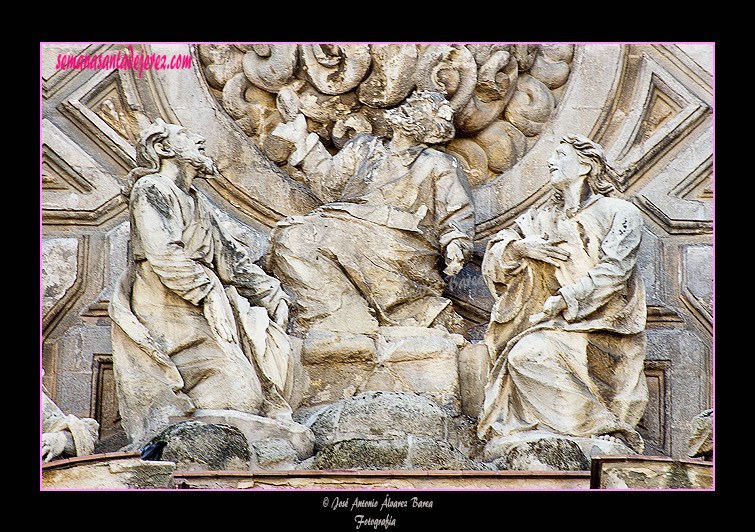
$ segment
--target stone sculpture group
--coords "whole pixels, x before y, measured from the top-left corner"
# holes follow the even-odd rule
[[[287,448],[276,467],[343,468],[585,468],[581,458],[597,451],[642,452],[643,442],[636,428],[648,400],[643,368],[645,341],[645,295],[636,262],[642,227],[641,213],[630,203],[615,197],[601,146],[575,135],[560,140],[548,162],[553,190],[548,203],[525,213],[489,240],[481,271],[495,301],[483,343],[469,342],[450,300],[444,297],[445,277],[456,275],[473,254],[475,219],[469,184],[462,166],[441,147],[454,137],[454,109],[440,93],[419,90],[387,115],[393,133],[388,138],[365,132],[354,137],[333,155],[306,126],[304,116],[293,111],[266,139],[267,152],[299,171],[322,205],[306,215],[282,219],[271,232],[265,259],[258,265],[216,217],[208,201],[193,184],[195,179],[212,179],[217,171],[201,136],[178,125],[157,121],[144,130],[137,145],[137,167],[129,174],[130,262],[111,301],[114,368],[122,422],[133,448],[164,437],[168,428],[191,422],[233,426],[247,438],[260,467],[272,441]],[[550,442],[559,459],[522,454],[534,442]],[[419,456],[430,447],[442,458],[423,463]]]

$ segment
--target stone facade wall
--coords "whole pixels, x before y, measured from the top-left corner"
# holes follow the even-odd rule
[[[113,377],[108,302],[115,283],[126,264],[129,231],[127,202],[120,192],[124,177],[135,164],[134,139],[143,123],[159,117],[201,133],[221,171],[220,179],[199,185],[216,206],[226,224],[257,258],[262,257],[271,227],[284,216],[307,213],[317,202],[298,181],[263,154],[260,140],[270,125],[261,99],[253,101],[249,89],[235,108],[222,70],[233,63],[222,56],[229,49],[192,45],[42,44],[41,198],[41,305],[43,382],[51,398],[67,413],[98,420],[102,451],[117,450],[121,432]],[[476,166],[468,140],[485,147],[484,134],[469,134],[447,150],[464,160],[472,184],[476,213],[476,258],[448,282],[447,294],[465,319],[470,340],[480,339],[492,300],[480,276],[479,264],[488,239],[525,209],[542,200],[548,181],[544,163],[553,145],[565,133],[580,133],[602,144],[621,185],[620,196],[635,203],[644,214],[645,225],[640,263],[646,287],[648,311],[648,350],[645,364],[651,400],[641,426],[648,454],[685,458],[693,416],[713,405],[713,196],[714,48],[712,44],[587,44],[574,45],[569,56],[538,65],[566,64],[564,78],[551,89],[552,106],[530,130],[513,116],[496,122],[501,130],[519,130],[501,152],[488,150],[488,168]],[[60,57],[138,55],[142,53],[189,58],[186,69],[61,68]],[[517,93],[526,116],[528,93],[523,83]],[[335,121],[328,128],[347,127]]]

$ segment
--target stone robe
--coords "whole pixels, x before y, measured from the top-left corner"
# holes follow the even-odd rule
[[[41,429],[43,434],[62,432],[69,433],[73,443],[72,456],[79,456],[91,455],[94,451],[95,443],[98,439],[99,425],[96,420],[89,418],[79,418],[73,415],[66,415],[44,392],[43,396]],[[55,459],[59,456],[52,456],[47,459]],[[69,456],[64,452],[64,458]]]
[[[142,441],[167,424],[170,416],[188,415],[196,409],[227,409],[263,416],[270,408],[290,411],[282,396],[291,391],[292,348],[284,331],[268,318],[268,307],[275,303],[280,292],[280,284],[251,261],[245,249],[225,231],[204,199],[195,189],[185,192],[171,180],[153,173],[136,181],[131,194],[131,246],[133,260],[118,284],[110,306],[113,328],[114,368],[124,426],[132,441]],[[226,341],[215,333],[203,309],[204,299],[212,289],[219,290],[224,308],[221,313],[233,329],[233,341]]]
[[[642,415],[647,402],[647,387],[643,370],[646,314],[644,285],[635,264],[641,239],[642,216],[632,203],[596,194],[590,202],[572,216],[566,216],[556,205],[523,214],[511,228],[503,229],[489,242],[482,266],[483,275],[495,301],[485,339],[493,364],[485,391],[484,403],[478,426],[478,436],[505,435],[524,430],[535,429],[579,437],[609,434],[619,435],[638,452],[643,448],[642,440],[634,428]],[[532,235],[540,235],[558,244],[571,255],[559,268],[528,258],[514,260],[506,247],[510,242]],[[546,298],[559,292],[564,298],[568,307],[554,319],[531,327],[529,316],[541,311]]]
[[[280,222],[271,234],[268,262],[273,273],[296,297],[295,322],[300,331],[314,329],[362,334],[374,333],[379,326],[403,325],[428,327],[450,306],[450,301],[442,296],[445,284],[439,272],[443,260],[441,255],[450,242],[457,242],[468,257],[471,252],[474,229],[474,213],[469,186],[462,168],[452,157],[422,145],[400,153],[390,152],[386,139],[363,133],[351,140],[334,157],[317,147],[304,158],[301,166],[313,191],[326,203],[307,215],[291,217]]]

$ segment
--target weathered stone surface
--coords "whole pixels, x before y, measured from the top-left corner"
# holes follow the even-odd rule
[[[488,348],[485,343],[467,343],[459,351],[458,357],[459,391],[462,413],[477,418],[482,409],[484,401],[484,390],[491,364]]]
[[[255,451],[250,467],[282,468],[293,467],[294,462],[303,460],[311,456],[314,451],[315,437],[311,430],[301,424],[286,420],[280,420],[233,411],[209,410],[196,410],[193,418],[209,423],[229,425],[240,431]]]
[[[42,488],[54,490],[105,490],[176,489],[173,477],[176,464],[170,461],[144,461],[132,453],[122,453],[111,455],[97,455],[85,458],[50,463],[42,472]]]
[[[419,393],[431,396],[440,404],[447,405],[458,410],[460,405],[459,370],[459,351],[469,344],[461,335],[450,333],[446,330],[413,326],[387,326],[379,328],[374,336],[346,333],[318,331],[314,334],[310,333],[304,341],[302,358],[309,376],[309,387],[302,402],[306,406],[331,403],[370,390]]]
[[[650,405],[638,429],[646,443],[645,452],[687,457],[695,415],[713,404],[713,283],[712,279],[714,44],[597,43],[568,45],[461,44],[347,45],[249,44],[197,45],[175,43],[133,44],[133,52],[191,58],[188,68],[157,70],[59,68],[59,55],[128,54],[132,44],[44,44],[42,48],[42,280],[42,364],[50,397],[66,412],[81,418],[96,416],[103,438],[121,429],[112,381],[113,327],[106,309],[127,263],[128,209],[120,190],[125,175],[138,164],[134,145],[140,129],[160,117],[206,135],[207,150],[221,171],[216,179],[195,183],[223,225],[235,225],[234,235],[255,262],[264,254],[272,227],[283,218],[310,213],[322,203],[286,159],[293,152],[286,145],[274,159],[266,157],[263,148],[275,127],[303,113],[307,129],[335,154],[359,133],[390,136],[387,113],[417,87],[440,90],[455,109],[456,138],[440,149],[456,159],[467,175],[474,204],[476,254],[458,275],[446,276],[444,295],[464,318],[462,333],[479,341],[493,303],[480,274],[480,258],[489,239],[528,208],[543,203],[549,176],[543,162],[562,135],[577,132],[603,145],[619,182],[619,196],[640,208],[645,224],[637,262],[647,289],[648,347],[645,369],[650,389]],[[340,400],[370,388],[405,390],[397,375],[427,384],[433,359],[376,362],[377,350],[362,342],[340,362],[321,349],[311,367],[306,409]],[[460,347],[458,387],[463,413],[474,417],[480,401],[480,375],[486,360]],[[286,448],[260,443],[260,456],[285,458]],[[444,371],[431,380],[440,387],[451,374]],[[346,364],[352,353],[364,359]],[[315,68],[310,82],[303,69]],[[470,438],[463,453],[475,446]],[[306,46],[307,64],[300,58]]]
[[[363,393],[335,403],[316,415],[307,422],[315,435],[315,450],[320,450],[327,446],[344,440],[359,439],[392,439],[405,438],[408,434],[425,436],[440,440],[447,439],[449,423],[447,413],[431,400],[419,394],[394,392],[373,391]]]
[[[341,440],[326,446],[312,459],[311,464],[315,469],[336,470],[342,469],[367,470],[480,470],[489,468],[470,459],[448,442],[427,437],[407,435],[406,437],[389,439],[381,438],[357,438]]]
[[[286,469],[295,469],[298,463],[301,461],[299,452],[289,440],[280,438],[273,438],[271,439],[252,442],[251,447],[253,451],[253,462],[249,469],[261,469],[265,470]]]
[[[675,460],[667,458],[634,456],[628,457],[615,457],[607,456],[597,458],[593,466],[593,474],[591,478],[591,488],[619,490],[634,489],[644,490],[659,489],[665,490],[678,489],[684,490],[697,489],[709,490],[714,488],[714,470],[712,462],[689,460]]]
[[[408,453],[407,445],[405,439],[356,439],[341,440],[325,447],[313,458],[312,465],[317,469],[333,470],[344,469],[402,469],[406,461]]]
[[[167,443],[162,454],[162,459],[176,462],[178,469],[197,470],[226,470],[295,469],[298,463],[312,456],[313,452],[314,438],[311,431],[299,424],[231,411],[198,410],[193,419],[176,422],[154,438],[152,442],[163,441]]]
[[[509,449],[503,457],[496,458],[493,462],[498,469],[505,470],[525,470],[529,471],[552,470],[588,470],[590,463],[576,443],[567,439],[550,437],[537,440],[526,441]]]
[[[532,430],[501,437],[495,437],[488,441],[480,453],[474,457],[485,463],[493,463],[498,469],[513,470],[554,471],[561,470],[589,470],[591,457],[601,455],[621,455],[634,454],[631,449],[616,438],[583,438],[558,435],[542,430]]]
[[[707,409],[693,418],[692,423],[692,429],[689,444],[688,456],[693,457],[702,457],[709,460],[713,458],[714,450],[713,445],[714,439],[713,435],[714,419],[713,409]]]
[[[468,457],[448,441],[419,437],[407,438],[410,443],[406,469],[435,470],[484,470],[491,468],[487,465],[476,462]]]
[[[324,408],[310,416],[306,424],[311,427],[316,439],[315,450],[317,454],[311,462],[314,468],[381,469],[481,469],[485,467],[473,461],[467,455],[469,444],[468,435],[473,433],[473,427],[464,425],[428,397],[417,393],[373,391],[362,393]]]
[[[167,444],[163,450],[161,460],[175,462],[177,469],[198,470],[222,470],[249,469],[251,458],[249,445],[243,434],[237,429],[228,425],[212,424],[199,421],[185,421],[170,426],[164,430],[153,439],[151,443],[163,441]]]
[[[356,362],[369,362],[374,361],[376,354],[375,339],[363,334],[355,334],[337,331],[317,330],[307,335],[303,342],[302,351],[302,359],[304,363],[309,365],[320,364],[332,364]]]
[[[380,327],[378,337],[378,360],[391,370],[394,375],[394,390],[430,394],[440,402],[453,403],[453,398],[459,398],[459,376],[458,351],[467,343],[460,334],[451,334],[445,330],[417,327]],[[369,380],[365,389],[370,389]]]
[[[64,296],[76,280],[79,242],[76,238],[55,238],[44,240],[41,251],[42,259],[42,275],[45,279],[44,291],[42,295],[42,315],[45,316]]]

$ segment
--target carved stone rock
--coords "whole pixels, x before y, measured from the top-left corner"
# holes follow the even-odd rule
[[[288,420],[279,420],[231,410],[196,410],[191,418],[208,423],[226,425],[231,426],[240,431],[255,451],[252,462],[251,467],[264,463],[271,467],[273,462],[280,462],[275,468],[291,467],[294,462],[305,460],[313,455],[315,439],[311,430],[301,424]],[[279,452],[283,448],[288,450],[284,453]]]
[[[315,414],[314,419],[307,422],[316,436],[316,449],[321,449],[326,445],[343,440],[372,437],[378,439],[402,438],[409,434],[418,435],[440,439],[446,438],[448,433],[448,414],[435,403],[425,396],[407,392],[372,391],[361,393],[333,404]]]
[[[249,468],[251,458],[249,445],[243,434],[237,429],[226,425],[210,424],[200,421],[192,420],[171,425],[154,437],[150,443],[166,442],[160,459],[174,462],[178,470],[244,470]]]
[[[359,438],[344,440],[328,445],[312,459],[311,464],[314,469],[337,470],[341,469],[354,470],[410,470],[414,469],[425,470],[481,470],[489,468],[470,459],[447,442],[424,437],[407,436],[406,438],[384,439]]]
[[[503,454],[503,456],[493,461],[497,468],[503,470],[524,470],[529,471],[552,470],[589,470],[589,461],[575,442],[562,438],[545,437],[535,440],[530,440],[522,444],[514,446]]]
[[[313,467],[323,469],[483,469],[487,467],[469,458],[462,426],[454,420],[453,413],[441,407],[427,395],[407,392],[370,391],[364,392],[321,409],[302,422],[311,428],[315,436],[315,456],[310,462]]]
[[[476,459],[484,463],[490,463],[499,470],[511,470],[553,471],[566,470],[590,470],[590,457],[601,455],[621,455],[634,454],[630,448],[617,439],[609,438],[583,438],[561,435],[545,430],[533,430],[490,439]]]
[[[314,438],[310,430],[296,423],[278,421],[268,418],[231,411],[200,410],[195,412],[191,419],[175,422],[152,439],[151,443],[166,442],[161,459],[176,462],[178,469],[197,470],[242,470],[265,469],[292,469],[313,454]]]

